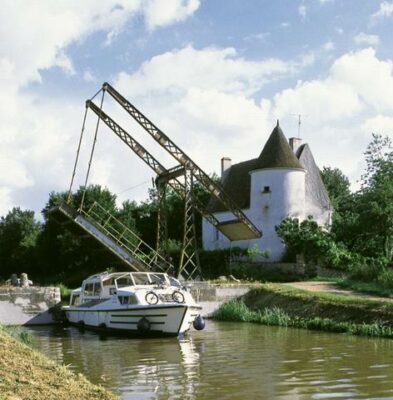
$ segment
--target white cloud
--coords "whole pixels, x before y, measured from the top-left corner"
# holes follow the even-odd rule
[[[363,45],[376,46],[379,44],[379,38],[377,35],[367,34],[362,32],[360,33],[354,37],[354,42],[359,45]]]
[[[88,69],[84,71],[83,76],[83,80],[86,82],[95,82],[97,80],[94,74],[91,70]]]
[[[295,113],[307,114],[319,123],[330,122],[347,118],[360,111],[362,106],[358,94],[350,86],[342,82],[329,78],[323,81],[316,81],[299,82],[295,88],[291,89],[286,89],[275,96],[276,114],[282,118]]]
[[[376,115],[376,116],[365,120],[361,127],[363,132],[367,135],[370,135],[370,133],[376,133],[393,137],[393,116]]]
[[[236,162],[250,157],[250,146],[253,150],[251,155],[256,157],[261,150],[261,135],[266,137],[271,128],[270,123],[270,101],[264,101],[260,104],[256,103],[253,97],[266,83],[292,75],[313,61],[310,56],[305,56],[297,61],[286,62],[276,59],[268,59],[257,61],[249,61],[239,56],[233,48],[207,48],[199,50],[189,46],[153,57],[143,64],[134,74],[120,73],[114,84],[120,91],[142,110],[200,165],[208,171],[218,171],[220,158],[225,154],[231,156]],[[236,147],[236,154],[228,154],[232,147]],[[158,151],[158,156],[163,157],[162,151]]]
[[[331,41],[326,42],[323,46],[323,50],[327,52],[333,51],[335,48],[335,44]]]
[[[262,33],[257,33],[249,35],[244,38],[245,41],[253,41],[266,42],[269,36],[270,36],[270,32],[260,32]]]
[[[307,7],[303,3],[299,5],[298,9],[298,13],[304,20],[307,14]]]
[[[116,84],[136,96],[144,95],[148,96],[168,91],[172,94],[179,92],[184,92],[190,88],[195,87],[206,90],[214,88],[223,92],[249,95],[256,92],[266,83],[284,76],[292,75],[300,68],[313,62],[312,56],[308,55],[297,61],[287,62],[277,59],[267,59],[259,61],[248,61],[238,56],[234,48],[219,49],[215,48],[195,49],[191,45],[183,48],[161,54],[142,64],[141,68],[135,73],[131,75],[124,73],[119,74]]]
[[[363,102],[378,112],[386,111],[391,112],[393,109],[393,62],[390,60],[382,61],[377,58],[374,49],[370,48],[355,52],[351,52],[339,58],[333,65],[330,72],[337,81],[345,82],[353,88],[362,99]]]
[[[0,213],[4,213],[12,204],[41,209],[50,190],[63,190],[67,187],[83,112],[83,102],[74,105],[72,100],[64,98],[59,102],[52,98],[36,97],[33,91],[24,90],[32,82],[42,82],[42,71],[57,67],[67,75],[73,76],[76,72],[72,59],[67,53],[68,46],[73,43],[82,44],[85,39],[96,32],[101,32],[106,35],[108,44],[136,18],[143,17],[150,30],[186,19],[197,9],[198,1],[181,1],[169,3],[170,12],[160,16],[161,0],[152,0],[148,3],[140,0],[109,0],[102,2],[87,0],[71,2],[67,0],[28,2],[21,0],[6,0],[1,3],[0,24],[0,82],[2,88],[0,95]],[[105,168],[111,169],[111,165],[102,163],[94,174],[105,178]],[[91,81],[95,76],[87,69],[83,74],[84,81]]]
[[[371,19],[374,21],[380,20],[381,19],[390,17],[393,13],[393,2],[385,1],[383,1],[380,5],[378,10],[376,13],[372,14]]]
[[[193,14],[200,6],[200,0],[148,0],[144,2],[144,9],[146,22],[149,30],[152,30],[158,27],[165,26],[177,22],[183,21]]]
[[[282,115],[301,112],[315,117],[319,123],[329,121],[340,120],[353,117],[366,108],[373,112],[393,112],[393,64],[391,60],[383,61],[378,59],[375,54],[375,50],[370,48],[348,53],[335,60],[326,79],[300,82],[293,88],[284,90],[275,96],[275,101],[277,113]]]

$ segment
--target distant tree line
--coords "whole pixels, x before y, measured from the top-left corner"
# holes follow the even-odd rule
[[[33,211],[22,210],[18,207],[13,208],[8,214],[0,219],[0,276],[4,281],[13,273],[27,272],[32,279],[44,284],[60,282],[71,285],[75,285],[88,275],[111,267],[114,258],[110,253],[100,251],[88,241],[78,237],[57,222],[50,211],[55,206],[67,200],[68,192],[52,192],[42,212],[43,216],[43,223],[35,219]],[[83,207],[87,211],[95,201],[117,219],[136,233],[154,249],[156,245],[156,230],[158,205],[155,189],[150,190],[148,200],[138,203],[128,200],[122,203],[120,207],[116,205],[116,195],[99,185],[91,185],[85,189],[81,187],[72,195],[70,204],[75,210],[80,207],[82,196],[85,191]],[[184,207],[182,199],[170,189],[167,192],[166,207],[169,240],[167,244],[169,251],[179,250],[182,238]],[[210,195],[196,183],[194,190],[194,194],[203,204],[207,204]],[[202,219],[200,214],[195,213],[197,240],[200,247],[202,239]]]

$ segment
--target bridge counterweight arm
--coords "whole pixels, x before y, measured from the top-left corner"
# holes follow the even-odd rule
[[[163,132],[156,126],[142,113],[116,90],[108,83],[103,83],[103,90],[108,92],[116,102],[118,102],[139,125],[143,127],[153,138],[157,142],[165,149],[182,165],[193,172],[195,178],[199,181],[201,185],[213,195],[236,217],[253,232],[255,238],[263,236],[259,230],[247,217],[235,203],[224,191],[222,187],[215,182],[189,157]]]
[[[160,163],[139,143],[126,131],[102,110],[91,101],[89,99],[85,105],[92,110],[116,135],[158,175],[158,177],[166,174],[169,171]],[[201,202],[194,198],[194,206],[197,211],[214,226],[218,227],[220,223],[212,214],[206,212]],[[167,183],[180,197],[184,198],[185,194],[185,187],[182,182],[177,179],[167,181]]]

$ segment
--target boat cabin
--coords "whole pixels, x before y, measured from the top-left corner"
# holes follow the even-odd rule
[[[139,289],[159,288],[170,287],[181,288],[181,283],[176,279],[164,273],[148,272],[123,272],[113,273],[106,272],[93,275],[82,282],[81,288],[72,291],[70,302],[71,307],[99,300],[102,300],[117,296],[121,304],[137,304],[138,302],[135,291]]]

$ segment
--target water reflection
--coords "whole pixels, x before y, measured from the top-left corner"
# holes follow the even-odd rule
[[[123,399],[282,399],[375,398],[393,399],[393,340],[372,339],[291,329],[259,326],[250,324],[216,323],[209,321],[207,329],[181,339],[168,338],[143,340],[112,337],[101,338],[96,334],[87,331],[83,333],[74,328],[34,328],[38,347],[47,355],[77,372],[82,372],[91,380],[119,393]]]

